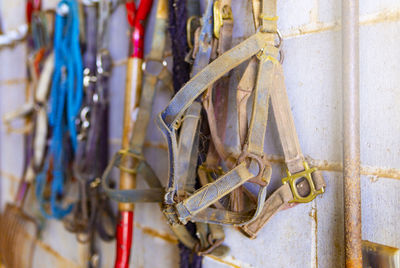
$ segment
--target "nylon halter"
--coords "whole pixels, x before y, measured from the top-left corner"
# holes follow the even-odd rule
[[[80,45],[79,44],[79,23],[78,6],[76,0],[62,0],[58,5],[55,26],[54,46],[55,56],[55,64],[52,82],[50,101],[49,123],[52,131],[52,138],[49,150],[49,157],[42,172],[38,177],[37,195],[41,203],[41,211],[47,217],[62,218],[72,210],[72,204],[65,207],[57,201],[58,196],[64,194],[65,172],[65,167],[67,164],[66,152],[67,153],[66,141],[71,143],[73,152],[75,152],[77,147],[77,132],[75,120],[81,108],[83,93],[83,73]],[[53,162],[50,203],[50,213],[46,212],[43,206],[47,203],[43,198],[43,192],[50,161],[54,161]]]

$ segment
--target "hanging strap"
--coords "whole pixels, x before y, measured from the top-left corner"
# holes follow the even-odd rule
[[[174,169],[176,165],[175,160],[177,157],[176,126],[179,126],[182,114],[195,99],[219,78],[235,67],[260,51],[264,46],[266,42],[273,40],[273,35],[266,33],[259,32],[254,35],[237,46],[223,54],[193,77],[175,96],[164,111],[158,116],[158,124],[167,139],[169,148],[170,170],[169,176],[172,183],[175,179]],[[241,219],[237,221],[238,215],[234,213],[230,219],[225,216],[233,213],[223,213],[210,208],[212,212],[197,216],[190,217],[216,201],[254,176],[247,170],[245,161],[230,172],[213,183],[202,188],[184,201],[176,205],[176,215],[183,214],[177,217],[184,223],[190,218],[195,221],[200,220],[210,222],[232,224],[236,222],[243,223],[251,219],[250,215],[246,215]],[[173,198],[175,193],[170,183],[168,190],[173,194],[166,196],[167,202],[174,203]],[[265,197],[265,189],[261,189],[259,196],[261,201]],[[214,212],[221,215],[207,218],[207,214],[216,215]],[[177,222],[177,218],[173,217],[169,219],[173,222]],[[222,194],[221,190],[226,190]],[[205,193],[209,198],[205,198]],[[202,202],[199,202],[201,198]],[[215,189],[211,191],[208,190]]]
[[[262,11],[260,15],[260,30],[255,34],[237,46],[222,55],[192,78],[175,96],[164,111],[158,116],[158,124],[167,139],[169,150],[170,167],[169,174],[170,178],[167,190],[166,199],[167,204],[174,205],[165,212],[172,224],[181,222],[185,224],[188,220],[195,221],[242,225],[255,219],[261,212],[264,205],[266,190],[270,175],[270,167],[266,161],[263,153],[265,132],[268,115],[268,109],[269,97],[271,96],[275,114],[277,109],[276,105],[282,101],[288,104],[286,93],[276,90],[276,77],[282,71],[278,59],[279,49],[275,47],[274,40],[277,32],[276,23],[276,1],[264,0],[262,7]],[[209,87],[219,78],[238,65],[251,57],[256,54],[260,62],[257,74],[257,81],[255,87],[253,107],[249,129],[242,154],[239,158],[237,166],[214,182],[203,187],[181,202],[176,203],[174,198],[176,194],[176,173],[178,154],[177,137],[176,132],[179,127],[183,113],[200,94]],[[237,213],[230,211],[214,209],[209,206],[251,179],[259,183],[261,187],[259,192],[255,211],[250,211],[243,213]],[[286,126],[285,117],[292,119],[290,108],[284,108],[278,116],[277,122],[282,144],[287,155],[287,163],[289,170],[301,178],[299,162],[303,165],[302,156],[299,150],[298,141],[293,122]],[[312,181],[307,179],[310,184],[311,193],[306,199],[315,198],[315,191],[312,186]],[[302,198],[294,191],[296,187],[291,187],[297,201]],[[294,186],[293,177],[290,173],[287,180],[293,186]],[[254,175],[250,170],[255,168],[258,164],[258,175]],[[249,171],[245,158],[252,159]],[[311,175],[315,170],[306,170],[307,174]]]
[[[164,193],[164,189],[158,178],[154,173],[150,166],[146,163],[142,154],[148,124],[150,120],[152,106],[156,88],[156,85],[159,80],[163,82],[163,85],[172,85],[172,77],[168,70],[164,60],[168,12],[167,2],[164,0],[160,0],[158,5],[155,25],[152,42],[151,51],[146,57],[143,64],[144,74],[145,75],[136,122],[134,126],[130,142],[129,149],[123,149],[116,153],[105,171],[103,175],[102,186],[108,196],[117,201],[123,203],[148,202],[162,202]],[[146,181],[151,189],[141,189],[115,190],[110,187],[110,174],[113,167],[119,167],[121,171],[127,172],[133,174],[140,174]],[[150,73],[147,69],[150,64],[160,64],[159,73]]]
[[[52,172],[53,178],[51,182],[50,213],[48,213],[44,207],[47,202],[43,200],[41,191],[37,191],[40,200],[42,200],[41,207],[43,214],[47,217],[54,217],[60,219],[69,213],[72,209],[72,204],[64,206],[58,201],[58,197],[64,192],[66,158],[65,141],[64,137],[69,136],[73,150],[75,151],[77,147],[77,132],[75,124],[75,119],[79,112],[81,105],[83,93],[82,88],[82,62],[80,53],[79,38],[79,24],[78,7],[75,0],[63,0],[58,4],[54,39],[55,55],[55,65],[52,84],[49,122],[52,129],[52,138],[50,148],[50,156],[48,161],[53,160],[53,167]],[[38,184],[44,183],[49,165],[47,164],[38,178]]]
[[[317,171],[316,168],[309,168],[301,152],[288,99],[284,82],[283,71],[280,63],[275,74],[271,99],[272,106],[278,129],[279,138],[280,138],[285,157],[285,161],[288,168],[288,176],[282,179],[283,185],[268,198],[264,205],[264,209],[259,218],[243,227],[242,230],[249,236],[254,238],[261,229],[275,213],[288,205],[288,203],[299,202],[303,203],[312,201],[318,195],[324,193],[325,182],[320,171]],[[306,180],[301,181],[302,177]]]
[[[83,84],[85,91],[85,104],[81,110],[81,119],[78,150],[74,160],[74,174],[79,183],[80,199],[72,213],[72,217],[65,220],[64,225],[70,231],[76,233],[78,241],[83,242],[81,237],[86,237],[88,240],[92,238],[92,234],[96,231],[104,241],[109,241],[115,237],[115,224],[116,220],[114,214],[110,208],[109,200],[102,192],[99,186],[100,182],[99,178],[107,165],[108,155],[108,133],[107,112],[108,108],[107,91],[107,87],[108,77],[111,70],[111,60],[105,42],[103,36],[105,36],[104,30],[107,30],[105,24],[108,18],[110,8],[109,2],[96,4],[94,1],[86,1],[84,5],[85,19],[86,49],[84,55],[84,66],[85,64]],[[102,13],[102,17],[98,19],[96,15]],[[82,236],[83,232],[89,235]],[[104,5],[108,7],[104,11]],[[103,9],[98,13],[99,8]],[[101,23],[102,27],[98,27]]]
[[[309,167],[302,154],[292,115],[285,85],[282,66],[279,64],[274,76],[273,89],[271,95],[271,101],[274,115],[277,125],[278,132],[284,153],[288,176],[282,179],[283,185],[277,190],[266,200],[262,213],[256,220],[241,227],[242,232],[251,238],[255,238],[258,233],[266,224],[272,216],[280,210],[289,207],[289,203],[303,202],[303,203],[312,201],[318,195],[323,193],[326,185],[321,172],[314,168]],[[256,10],[260,8],[258,1],[253,1],[253,8],[255,19],[255,26],[258,27],[257,19],[272,21],[276,21],[277,17],[272,14],[261,14]],[[242,84],[251,87],[251,84],[242,79]],[[269,27],[274,29],[274,26],[269,23]],[[250,65],[246,71],[251,72]],[[238,95],[238,100],[242,97]],[[242,121],[245,122],[244,115]]]

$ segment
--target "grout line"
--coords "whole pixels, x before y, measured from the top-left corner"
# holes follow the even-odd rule
[[[9,86],[22,84],[26,84],[28,81],[28,79],[24,78],[16,78],[12,79],[4,80],[0,81],[0,86]]]
[[[312,22],[308,24],[299,27],[293,30],[287,32],[283,31],[283,39],[289,39],[305,35],[325,32],[330,31],[339,31],[341,28],[341,21],[337,19],[337,21],[325,23],[321,22]],[[368,14],[361,16],[359,22],[360,26],[376,24],[387,22],[395,22],[400,21],[400,9],[396,10],[386,10],[372,14]]]
[[[400,169],[392,168],[377,167],[373,166],[361,165],[361,175],[370,176],[376,178],[384,178],[391,179],[400,180]],[[320,171],[335,172],[342,172],[343,168],[342,163],[333,161],[313,159],[310,157],[305,157],[311,166],[317,167]],[[150,141],[145,141],[145,147],[156,148],[163,150],[167,150],[167,146],[163,143],[152,142]],[[0,169],[0,176],[7,178],[12,181],[18,182],[19,178],[13,174]],[[273,163],[284,163],[284,159],[283,156],[277,155],[268,155],[267,159]],[[120,145],[120,139],[110,139],[109,142],[113,145]]]
[[[129,58],[122,58],[124,59],[120,59],[112,62],[112,67],[114,67],[123,66],[127,64]]]
[[[384,178],[391,179],[400,180],[400,169],[392,168],[377,167],[373,166],[361,165],[361,175],[370,176],[378,178]],[[342,163],[333,161],[313,159],[310,157],[306,157],[307,161],[309,161],[309,164],[317,168],[322,171],[333,172],[342,172],[343,168]],[[167,150],[167,146],[163,143],[158,142],[146,141],[145,143],[145,147],[158,148],[163,150]],[[273,163],[284,163],[284,157],[279,155],[274,155],[272,154],[267,156],[268,160]],[[120,144],[120,139],[110,139],[110,143],[116,145]]]
[[[18,177],[13,174],[9,172],[3,171],[5,170],[0,170],[0,177],[3,177],[8,179],[9,180],[13,182],[18,182],[21,180]]]

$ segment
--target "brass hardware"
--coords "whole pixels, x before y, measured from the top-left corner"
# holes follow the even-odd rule
[[[219,177],[224,175],[224,174],[223,170],[221,166],[218,166],[215,170],[214,168],[210,168],[202,164],[197,168],[202,170],[206,173],[207,177],[208,183],[215,181],[215,179],[212,175],[214,174],[218,176]]]
[[[293,194],[293,199],[288,203],[306,203],[310,202],[315,199],[317,195],[324,193],[324,188],[319,189],[321,190],[316,190],[312,177],[312,173],[318,170],[316,169],[318,168],[309,168],[309,167],[306,161],[304,161],[303,163],[304,169],[304,171],[293,174],[291,174],[289,170],[287,170],[287,174],[288,176],[282,179],[282,183],[284,184],[289,183],[291,190]],[[301,178],[305,178],[307,181],[310,187],[310,192],[306,197],[300,196],[297,190],[296,185],[296,181]]]
[[[118,167],[119,169],[125,172],[132,174],[136,174],[137,172],[137,166],[140,164],[138,163],[144,159],[143,156],[139,155],[135,153],[125,149],[126,150],[121,150],[117,153],[121,155],[120,165],[119,163]],[[137,160],[134,168],[129,168],[122,165],[122,163],[127,156]]]
[[[194,46],[193,42],[194,38],[194,34],[196,30],[194,27],[199,26],[199,17],[195,16],[192,16],[188,18],[186,26],[187,38],[187,39],[188,46],[191,50]]]
[[[219,0],[215,0],[213,8],[214,14],[214,36],[218,39],[220,36],[220,29],[223,25],[224,24],[224,20],[233,20],[233,16],[232,11],[230,6],[226,5],[222,7],[221,8],[221,4]]]

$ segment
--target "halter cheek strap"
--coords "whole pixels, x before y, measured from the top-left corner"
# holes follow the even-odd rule
[[[153,102],[158,81],[161,81],[163,85],[170,85],[172,81],[172,77],[164,62],[167,24],[167,6],[165,0],[161,0],[158,4],[155,25],[150,53],[146,56],[143,64],[144,74],[145,75],[139,105],[136,121],[133,130],[128,149],[123,149],[116,153],[110,162],[102,177],[102,187],[110,198],[122,203],[151,202],[162,202],[165,191],[161,183],[150,166],[146,162],[142,154],[145,141],[146,132],[150,119]],[[145,179],[150,189],[136,189],[116,190],[110,187],[110,178],[113,167],[119,167],[121,171],[140,176]],[[151,63],[161,65],[161,67],[158,73],[152,73],[147,70],[147,65]]]

